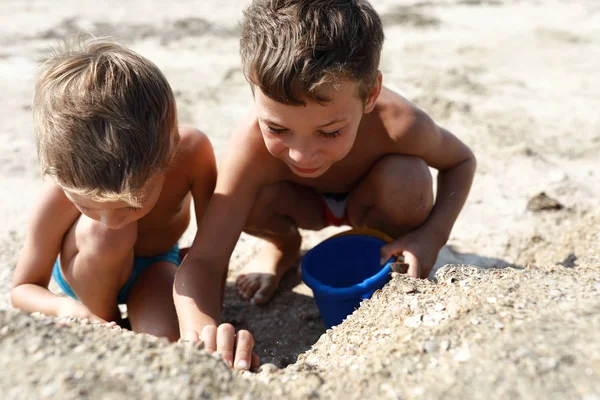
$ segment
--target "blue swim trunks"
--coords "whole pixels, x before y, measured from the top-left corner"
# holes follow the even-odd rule
[[[133,284],[142,271],[159,261],[165,261],[173,263],[178,267],[181,263],[181,259],[179,255],[179,246],[176,244],[172,249],[165,253],[160,255],[149,257],[134,257],[134,263],[131,274],[128,280],[118,293],[118,304],[125,304],[130,290]],[[65,280],[61,271],[58,259],[57,259],[53,267],[52,276],[64,293],[77,300],[76,296],[72,289]]]

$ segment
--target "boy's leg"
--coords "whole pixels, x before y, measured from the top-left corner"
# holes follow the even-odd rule
[[[287,182],[282,182],[263,188],[258,196],[248,219],[245,232],[265,240],[259,254],[237,279],[236,284],[241,295],[248,299],[253,299],[255,303],[260,304],[267,302],[273,294],[285,272],[296,262],[301,243],[301,238],[297,228],[316,230],[322,229],[325,223],[322,208],[322,203],[318,194],[309,188]]]
[[[179,328],[173,298],[173,283],[177,268],[173,263],[166,261],[158,261],[142,271],[133,284],[127,298],[128,317],[133,331],[145,333],[160,337],[165,337],[172,341],[179,340]]]
[[[377,162],[349,197],[347,207],[347,217],[353,227],[361,227],[374,228],[384,232],[396,239],[422,225],[427,219],[433,207],[434,202],[433,197],[432,177],[427,165],[424,161],[417,157],[398,155],[388,155]]]
[[[78,298],[93,314],[108,321],[118,320],[119,316],[117,305],[117,296],[118,292],[127,279],[131,271],[133,263],[133,250],[137,235],[137,225],[133,223],[117,231],[113,230],[98,222],[82,215],[66,234],[63,242],[60,256],[63,276]]]

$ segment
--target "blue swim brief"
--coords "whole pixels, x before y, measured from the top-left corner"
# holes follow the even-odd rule
[[[137,278],[145,269],[160,261],[166,261],[174,264],[178,267],[181,263],[181,259],[179,255],[179,246],[176,244],[172,249],[160,255],[148,257],[134,257],[134,262],[131,274],[128,280],[118,293],[118,304],[125,304],[127,300],[130,289]],[[52,276],[64,293],[77,300],[77,298],[75,294],[64,278],[57,258],[53,268]]]

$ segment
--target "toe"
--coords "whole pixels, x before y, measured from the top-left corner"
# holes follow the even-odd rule
[[[277,286],[271,283],[264,283],[255,293],[252,297],[256,304],[264,304],[270,300],[274,293]]]
[[[251,279],[251,277],[246,277],[242,280],[238,280],[237,285],[237,290],[240,296],[245,299],[248,300],[252,298],[256,292],[260,287],[260,281],[255,279]]]
[[[260,288],[260,282],[256,281],[253,281],[249,283],[249,284],[245,290],[246,291],[244,291],[247,297],[248,298],[252,298],[255,294]]]
[[[245,277],[242,279],[238,278],[236,281],[236,287],[237,287],[239,291],[245,291],[248,285],[248,281]]]
[[[247,275],[245,274],[241,274],[236,278],[236,282],[235,283],[238,287],[244,284],[247,280]]]
[[[238,294],[243,298],[247,300],[249,299],[249,296],[246,288],[243,288],[239,287],[238,290]]]
[[[238,295],[244,299],[248,300],[247,299],[247,296],[245,292],[240,288],[238,286],[237,291]]]

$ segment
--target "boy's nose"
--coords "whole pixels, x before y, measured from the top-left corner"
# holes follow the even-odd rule
[[[303,167],[312,167],[311,163],[317,158],[317,152],[307,148],[290,148],[288,153],[291,160]]]

